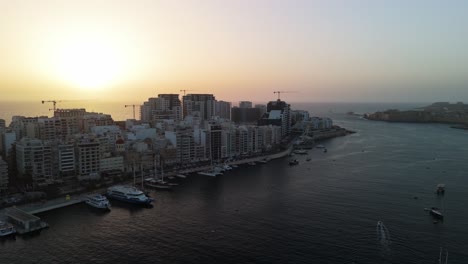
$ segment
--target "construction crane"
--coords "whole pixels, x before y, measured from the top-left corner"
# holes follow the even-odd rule
[[[179,91],[185,93],[183,95],[185,96],[186,95],[186,91],[193,91],[195,90],[190,90],[182,89]]]
[[[280,100],[280,94],[283,93],[295,93],[298,91],[274,91],[274,94],[278,94],[278,100]]]
[[[60,102],[61,102],[63,101],[49,100],[42,100],[41,102],[43,103],[41,104],[50,103],[48,102],[53,103],[53,108],[50,108],[49,111],[52,110],[54,110],[55,113],[56,109],[56,104]]]
[[[133,104],[131,105],[125,105],[125,108],[130,107],[134,108],[133,109],[133,119],[135,119],[136,121],[135,114],[135,106],[137,105]]]

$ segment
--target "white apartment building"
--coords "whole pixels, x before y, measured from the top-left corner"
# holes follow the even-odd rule
[[[75,156],[75,149],[74,144],[59,144],[57,150],[58,148],[58,169],[60,174],[63,175],[70,175],[74,173],[76,169]]]
[[[91,139],[86,139],[81,142],[77,144],[77,152],[78,172],[80,176],[84,176],[92,174],[99,173],[100,169],[100,145],[98,141]]]
[[[18,174],[19,177],[26,177],[26,175],[30,175],[32,179],[35,184],[47,184],[52,183],[53,178],[52,169],[52,149],[50,145],[44,144],[42,140],[25,137],[16,143],[16,158]]]

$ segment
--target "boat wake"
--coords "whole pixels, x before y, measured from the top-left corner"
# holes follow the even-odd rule
[[[391,240],[390,235],[388,230],[385,226],[382,221],[378,221],[377,224],[377,228],[376,228],[378,243],[379,241],[380,245],[388,249],[389,245],[391,244]]]

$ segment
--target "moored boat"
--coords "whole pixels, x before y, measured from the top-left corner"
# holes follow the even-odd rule
[[[202,172],[198,172],[197,174],[207,176],[215,177],[219,175],[220,175],[222,174],[214,171],[200,171]]]
[[[16,230],[13,225],[7,222],[0,221],[0,237],[6,237],[12,235],[14,235],[16,232]]]
[[[148,178],[144,180],[145,186],[146,186],[159,189],[171,189],[172,187],[172,185],[167,182],[160,179],[150,178]]]
[[[105,196],[98,194],[94,194],[96,195],[90,195],[86,197],[85,202],[87,204],[95,208],[102,209],[110,210],[110,207],[111,205],[107,198]]]
[[[301,155],[306,155],[307,154],[307,150],[301,149],[297,149],[293,151],[295,152],[293,153]]]
[[[153,200],[153,199],[144,194],[142,191],[132,186],[122,185],[117,185],[115,186],[109,187],[107,190],[107,197],[124,202],[136,204],[141,204],[146,205],[150,204]]]

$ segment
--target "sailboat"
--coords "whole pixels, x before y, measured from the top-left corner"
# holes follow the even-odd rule
[[[208,171],[202,171],[197,173],[197,174],[206,176],[215,177],[223,174],[219,168],[216,169],[213,165],[213,160],[211,155],[211,151],[210,151],[210,156],[211,165],[210,167],[212,168]],[[209,149],[211,150],[211,148]]]
[[[147,185],[149,187],[160,189],[171,189],[172,187],[169,183],[164,181],[164,175],[163,166],[161,166],[161,179],[158,179],[157,177],[157,173],[155,163],[154,166],[154,174],[152,178],[149,178],[145,179],[145,185]]]

